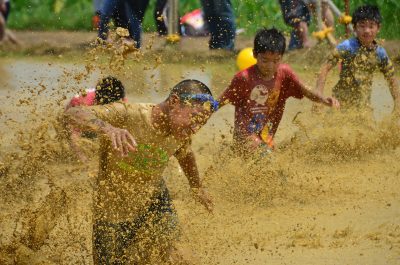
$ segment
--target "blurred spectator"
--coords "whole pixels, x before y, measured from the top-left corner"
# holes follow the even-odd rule
[[[328,4],[327,0],[320,0],[321,2],[321,17],[324,24],[328,27],[333,27],[334,25],[334,16]],[[313,13],[314,16],[316,16],[315,11],[316,13],[316,10],[317,0],[302,0],[308,7]]]
[[[231,2],[230,0],[201,0],[205,18],[211,35],[209,43],[209,49],[216,49],[233,50],[234,46],[235,34],[235,30],[236,28],[234,14]]]
[[[308,26],[310,22],[311,18],[309,10],[306,4],[301,0],[279,0],[283,16],[285,23],[293,28],[290,38],[288,50],[303,48],[303,47],[307,48],[311,46],[308,36]]]
[[[160,36],[164,36],[168,35],[168,27],[167,29],[168,23],[168,15],[169,9],[168,0],[157,0],[156,3],[153,15],[156,23],[157,31]],[[182,36],[181,21],[177,20],[178,26],[178,34]]]
[[[100,18],[101,9],[103,5],[104,1],[105,0],[93,0],[94,16],[92,18],[92,23],[93,29],[97,29],[99,28]]]
[[[149,0],[124,0],[127,14],[128,20],[130,26],[129,30],[136,44],[136,47],[139,48],[141,47],[141,39],[142,25],[146,9],[147,9],[149,2]]]
[[[157,31],[160,36],[164,36],[168,34],[168,32],[166,24],[166,20],[167,4],[168,0],[157,0],[156,3],[153,15],[154,15],[155,23],[156,23]]]
[[[7,40],[14,44],[19,44],[18,40],[16,38],[12,33],[11,31],[7,30],[6,26],[8,17],[10,10],[11,5],[10,4],[9,0],[0,0],[0,42]]]
[[[141,22],[132,8],[132,2],[137,0],[105,0],[101,9],[100,14],[100,21],[98,31],[98,37],[104,40],[106,40],[108,36],[109,24],[110,20],[113,19],[116,26],[126,28],[129,30],[130,36],[135,42],[136,48],[140,48],[141,42],[141,36],[140,38],[141,30]]]

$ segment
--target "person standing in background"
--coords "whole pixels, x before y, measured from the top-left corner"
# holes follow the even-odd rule
[[[202,7],[204,12],[205,19],[208,24],[210,33],[211,35],[209,43],[209,49],[216,49],[233,50],[236,30],[235,19],[232,5],[230,0],[201,0]]]
[[[10,10],[10,4],[9,0],[0,0],[0,43],[4,41],[5,40],[7,40],[14,44],[18,45],[19,43],[17,39],[11,31],[7,30],[6,25]]]

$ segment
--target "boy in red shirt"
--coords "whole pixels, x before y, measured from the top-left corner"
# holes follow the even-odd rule
[[[334,98],[321,96],[307,89],[300,81],[289,65],[280,63],[286,47],[286,42],[283,34],[274,28],[270,29],[263,28],[255,35],[253,53],[257,60],[256,64],[236,74],[231,82],[230,86],[223,92],[219,99],[220,106],[230,103],[235,106],[234,139],[238,147],[244,151],[250,151],[265,145],[272,150],[273,146],[273,139],[282,117],[286,101],[290,96],[299,99],[306,97],[313,101],[318,102],[331,107],[339,107],[339,102]],[[262,136],[263,131],[268,131]]]
[[[125,94],[125,89],[120,80],[111,76],[109,76],[102,79],[97,83],[96,88],[92,88],[87,90],[80,94],[74,96],[70,101],[66,107],[65,111],[73,107],[82,106],[87,106],[102,105],[111,103],[119,100],[126,101]],[[86,162],[87,160],[86,156],[82,153],[77,142],[79,138],[84,135],[90,138],[91,135],[81,131],[75,128],[68,128],[67,130],[70,135],[69,140],[69,144],[71,148],[76,154],[81,162]]]

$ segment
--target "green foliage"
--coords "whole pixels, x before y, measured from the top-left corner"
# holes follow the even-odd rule
[[[380,8],[380,11],[383,17],[383,22],[380,35],[381,37],[391,39],[400,38],[400,32],[399,28],[400,24],[400,19],[398,16],[400,13],[400,0],[350,0],[350,14],[359,6],[367,4],[371,4],[376,5]],[[340,10],[344,10],[344,0],[337,0],[333,2],[335,2]]]
[[[16,0],[11,0],[11,11],[9,19],[9,27],[17,29],[48,30],[64,29],[67,30],[87,30],[91,28],[91,18],[93,13],[92,0]],[[56,12],[59,7],[62,7],[59,13]]]
[[[76,30],[91,30],[91,18],[93,14],[92,0],[11,0],[12,8],[9,21],[9,26],[13,28],[20,29],[55,30],[55,29]],[[269,27],[274,26],[282,30],[288,31],[291,29],[285,25],[283,21],[278,0],[232,0],[236,15],[237,28],[244,28],[247,34],[252,35],[259,28],[263,26]],[[400,0],[350,0],[351,6],[351,12],[359,5],[368,3],[378,5],[382,13],[384,20],[380,36],[384,38],[400,38],[400,32],[398,29],[400,25],[400,20],[398,16],[400,13]],[[155,0],[150,0],[150,4],[145,16],[143,27],[145,31],[155,31],[155,25],[153,15]],[[190,11],[200,7],[200,0],[186,0],[180,2],[180,14],[182,15]],[[340,9],[344,10],[344,0],[334,0]],[[339,32],[343,32],[343,26],[337,25]]]

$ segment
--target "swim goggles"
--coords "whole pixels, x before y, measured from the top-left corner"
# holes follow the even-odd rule
[[[179,96],[181,100],[193,100],[210,104],[205,108],[209,108],[210,111],[214,112],[218,110],[219,106],[219,102],[214,99],[211,95],[207,94],[181,94]]]

